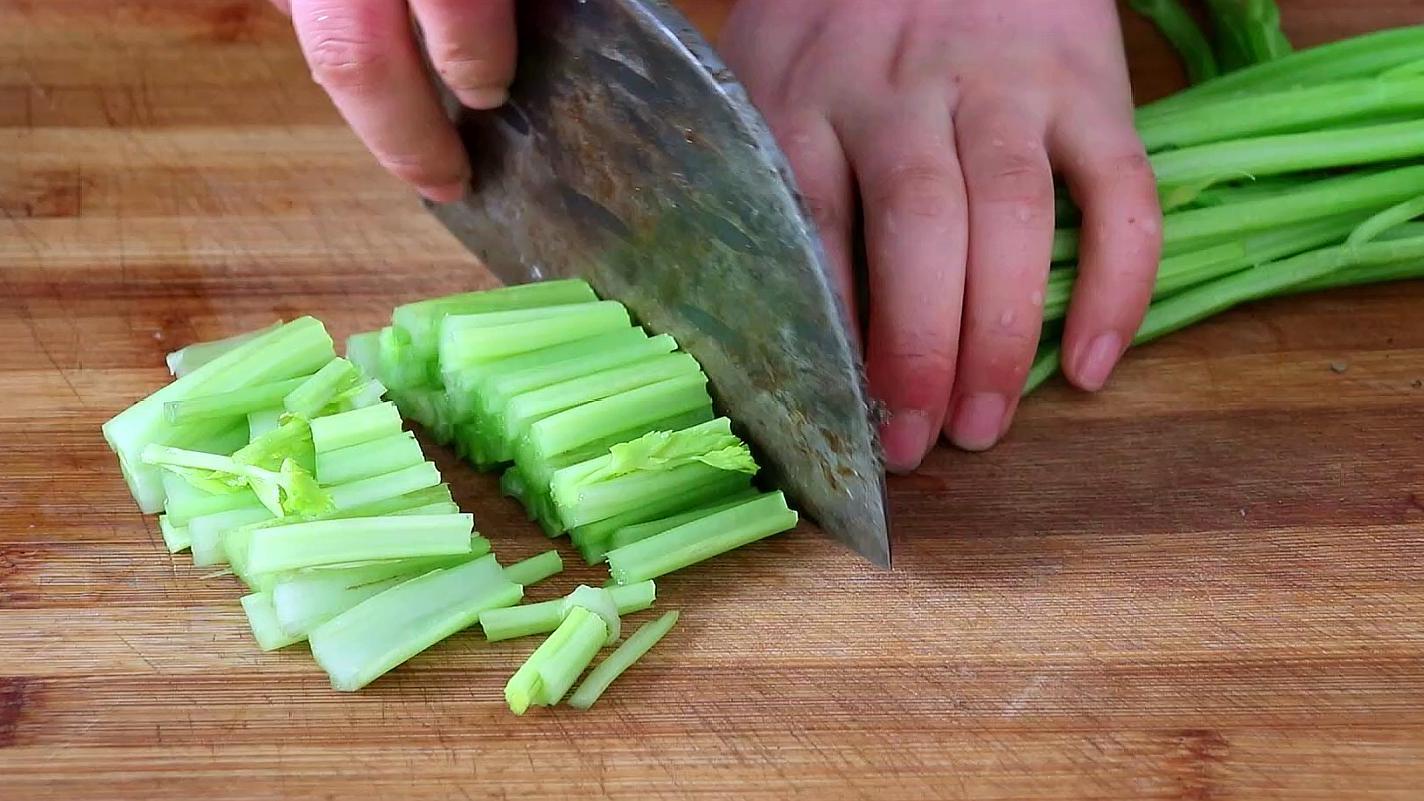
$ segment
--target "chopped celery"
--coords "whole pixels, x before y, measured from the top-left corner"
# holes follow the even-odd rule
[[[591,707],[611,684],[664,637],[679,620],[679,611],[673,610],[647,623],[630,636],[591,671],[570,698],[568,703],[578,709],[585,710]]]
[[[677,414],[694,412],[699,409],[712,406],[706,387],[706,377],[699,372],[662,381],[566,410],[537,421],[529,427],[527,438],[530,461],[541,462],[645,421],[653,421]]]
[[[644,472],[667,471],[686,464],[701,463],[724,470],[754,474],[758,470],[747,445],[730,432],[730,420],[723,418],[676,431],[654,431],[628,442],[612,445],[606,457],[594,461],[593,469],[582,476],[581,482],[586,484]]]
[[[436,570],[405,582],[365,600],[312,630],[309,635],[312,653],[319,665],[328,673],[335,690],[355,691],[428,647],[475,622],[483,610],[516,604],[522,598],[522,587],[507,580],[494,557],[490,555],[454,567]]]
[[[569,610],[565,597],[553,600],[489,610],[480,614],[479,621],[487,640],[492,642],[554,631],[562,621]],[[616,585],[608,588],[619,615],[627,615],[652,607],[656,597],[655,583],[650,580],[624,586]]]
[[[441,483],[440,475],[434,463],[427,461],[388,473],[330,487],[328,491],[332,505],[338,511],[350,509],[403,495]]]
[[[606,641],[608,627],[599,616],[582,607],[574,607],[553,632],[533,653],[508,682],[505,689],[506,700],[511,710],[522,715],[532,704],[551,706],[558,703],[591,662]]]
[[[400,413],[392,402],[385,402],[347,412],[315,418],[310,423],[312,439],[317,452],[331,451],[398,434],[402,430]]]
[[[468,315],[447,316],[441,321],[439,331],[438,360],[441,370],[446,372],[588,337],[632,326],[627,310],[617,301],[596,301],[585,303]]]
[[[729,496],[721,502],[711,506],[702,507],[668,517],[622,527],[614,531],[607,539],[607,548],[611,550],[640,541],[685,524],[736,506],[755,497],[759,494],[754,488],[749,487]]]
[[[580,585],[562,600],[565,618],[574,608],[583,608],[597,615],[604,621],[606,630],[605,645],[610,645],[617,641],[621,633],[621,620],[617,605],[609,589],[584,585]]]
[[[606,556],[612,576],[619,584],[628,584],[660,576],[794,527],[798,518],[797,513],[789,509],[781,492],[771,492],[742,504],[629,545],[608,552]]]
[[[279,321],[265,328],[242,333],[217,340],[198,342],[167,354],[166,363],[171,374],[176,378],[180,378],[218,357],[233,350],[259,336],[269,333],[283,324]]]
[[[360,381],[360,371],[350,362],[343,358],[335,357],[297,387],[291,390],[282,400],[283,405],[289,412],[308,418],[314,417],[339,394],[355,386]]]
[[[352,334],[348,337],[345,344],[345,358],[359,368],[365,375],[375,377],[381,375],[380,354],[380,330]]]
[[[549,550],[515,563],[504,568],[506,578],[515,583],[526,586],[536,583],[559,573],[563,570],[562,560],[556,550]]]
[[[207,395],[200,395],[164,403],[165,418],[170,424],[179,425],[198,421],[239,417],[280,404],[285,396],[306,381],[304,376]]]
[[[249,441],[255,440],[264,435],[277,429],[280,424],[280,419],[285,410],[278,408],[270,408],[251,412],[247,416],[249,432]]]
[[[158,517],[158,523],[165,545],[170,553],[177,553],[191,548],[191,535],[187,526],[177,526],[172,523],[168,515],[161,513]]]
[[[228,562],[223,543],[223,536],[230,531],[246,525],[273,519],[273,515],[266,508],[259,505],[253,508],[236,509],[193,518],[188,523],[193,563],[197,566],[212,566]]]
[[[273,608],[271,594],[264,592],[243,595],[240,601],[245,612],[252,632],[260,647],[264,651],[276,650],[301,641],[301,637],[291,635],[284,631],[278,623],[276,614]]]
[[[422,515],[445,514],[455,514],[460,512],[459,506],[452,502],[437,502],[422,506],[390,512],[393,515]],[[356,517],[356,515],[349,515],[349,517]]]
[[[397,307],[392,314],[393,326],[401,332],[410,349],[409,359],[423,364],[435,360],[440,320],[449,315],[465,315],[592,302],[598,300],[591,287],[581,279],[562,279],[470,292],[414,302]]]
[[[269,573],[321,566],[377,560],[462,554],[470,552],[474,518],[467,514],[429,516],[395,516],[314,521],[252,530],[248,544],[245,570],[249,573]]]
[[[660,497],[688,492],[700,486],[717,482],[728,472],[750,476],[742,470],[730,471],[700,462],[694,462],[663,471],[641,471],[603,481],[584,483],[581,479],[588,474],[590,463],[597,467],[601,460],[593,460],[557,471],[550,484],[554,489],[553,500],[562,524],[570,528],[606,519],[656,501]]]
[[[388,437],[330,451],[322,451],[316,455],[316,477],[322,485],[342,484],[394,471],[422,463],[425,459],[419,444],[411,432],[402,432]]]
[[[715,480],[685,492],[654,499],[634,509],[602,520],[572,528],[570,533],[572,541],[577,545],[606,541],[618,529],[718,502],[723,499],[750,490],[750,477],[743,473],[729,473],[718,476]]]
[[[651,431],[666,430],[680,430],[711,421],[715,417],[710,403],[700,405],[693,409],[657,419],[640,418],[633,427],[607,433],[572,449],[548,458],[541,457],[530,447],[523,444],[516,455],[517,466],[530,486],[539,488],[536,496],[547,496],[547,488],[553,473],[559,469],[605,455],[611,446],[638,438]]]
[[[378,337],[378,347],[379,378],[393,390],[399,391],[428,384],[431,379],[431,370],[427,360],[416,357],[408,334],[393,327],[387,327],[380,330]]]
[[[169,498],[165,506],[166,515],[172,525],[180,527],[187,526],[191,520],[197,517],[238,509],[263,507],[261,502],[250,489],[243,489],[235,492],[222,494],[211,494],[205,493],[198,496],[179,498]]]

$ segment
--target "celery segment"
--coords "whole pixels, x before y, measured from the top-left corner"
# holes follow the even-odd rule
[[[260,648],[264,651],[276,650],[297,643],[303,638],[286,633],[278,623],[270,593],[258,592],[243,596],[240,600],[252,632]]]
[[[391,436],[358,444],[335,450],[323,451],[316,454],[316,479],[323,485],[342,484],[383,474],[410,467],[425,462],[425,457],[412,432],[401,432]]]
[[[401,430],[401,416],[394,403],[386,402],[350,411],[316,418],[310,422],[312,440],[317,452],[331,451],[398,434]]]
[[[315,521],[253,530],[247,545],[246,570],[251,573],[267,573],[374,560],[464,554],[470,552],[474,518],[468,514],[429,516],[396,516]]]
[[[657,577],[794,527],[798,521],[796,512],[788,508],[781,492],[771,492],[731,508],[669,530],[654,536],[608,552],[606,556],[613,579],[620,584],[628,584]]]
[[[510,565],[504,568],[506,578],[515,583],[527,586],[538,582],[557,574],[563,570],[563,562],[557,550],[549,550]]]
[[[607,627],[599,616],[582,607],[574,607],[554,631],[533,653],[505,685],[506,702],[515,714],[524,714],[531,705],[552,706],[558,702],[592,661],[606,640]]]
[[[491,610],[481,613],[479,622],[487,640],[491,642],[555,631],[569,609],[564,598]],[[649,580],[632,584],[608,587],[619,615],[627,615],[650,608],[656,600],[656,589],[653,581]]]
[[[679,619],[679,612],[674,610],[646,623],[630,636],[592,670],[569,699],[569,705],[582,710],[590,708],[602,695],[612,683],[643,656],[669,632]]]

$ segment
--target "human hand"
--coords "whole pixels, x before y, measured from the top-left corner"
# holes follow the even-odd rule
[[[821,232],[838,290],[854,311],[852,229],[859,211],[864,227],[870,297],[865,352],[871,390],[891,414],[881,433],[889,468],[902,472],[916,468],[942,432],[962,449],[985,450],[1002,437],[1011,422],[1038,341],[1054,223],[1053,171],[1063,176],[1084,216],[1078,278],[1064,333],[1064,372],[1083,390],[1101,389],[1140,323],[1150,298],[1160,250],[1161,218],[1152,171],[1133,127],[1132,107],[1115,7],[1107,0],[739,0],[723,30],[722,53],[765,116],[793,167],[803,198]]]
[[[426,49],[439,77],[468,108],[490,109],[504,104],[515,67],[516,39],[513,0],[271,0],[280,9],[291,16],[302,50],[316,81],[327,91],[341,114],[386,170],[412,185],[428,199],[443,203],[461,198],[469,185],[470,169],[464,149],[444,113],[422,63],[410,17],[412,11],[423,32]]]

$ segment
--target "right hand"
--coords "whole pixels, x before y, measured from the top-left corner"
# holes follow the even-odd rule
[[[469,108],[492,109],[504,104],[515,67],[516,37],[513,0],[271,0],[291,17],[299,42],[316,82],[324,88],[346,121],[386,170],[415,187],[424,197],[437,202],[456,201],[466,193],[472,176],[464,148],[444,113],[422,63],[410,14],[419,22],[431,62],[443,83]]]

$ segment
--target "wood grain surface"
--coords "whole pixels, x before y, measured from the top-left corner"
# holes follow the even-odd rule
[[[501,685],[534,643],[456,636],[354,696],[332,692],[303,649],[264,655],[249,640],[233,584],[166,555],[153,520],[138,515],[97,430],[102,420],[167,379],[161,356],[174,347],[309,312],[342,335],[377,325],[397,302],[488,284],[491,279],[367,157],[308,78],[283,18],[247,0],[0,0],[0,621],[0,799],[552,798],[1419,799],[1424,793],[1424,285],[1394,285],[1257,304],[1133,353],[1108,391],[1090,398],[1054,384],[1025,405],[1010,439],[986,456],[938,450],[918,475],[891,481],[897,570],[876,573],[805,528],[663,581],[660,608],[684,610],[680,627],[592,711],[509,715]],[[1424,19],[1421,0],[1284,0],[1290,31],[1302,44]],[[441,456],[460,498],[504,555],[523,556],[546,544],[493,485]],[[1129,20],[1130,50],[1143,97],[1170,89],[1176,69],[1146,27]],[[715,28],[723,3],[692,4],[698,19]]]

